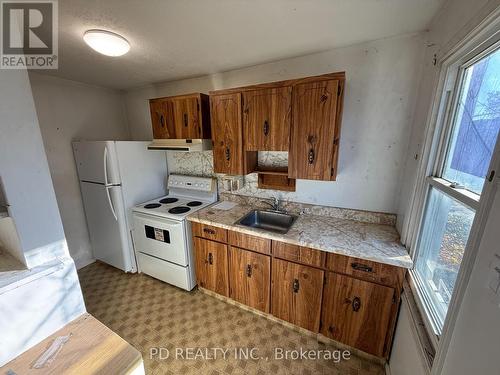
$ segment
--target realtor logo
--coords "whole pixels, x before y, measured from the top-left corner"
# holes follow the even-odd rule
[[[57,1],[6,1],[1,2],[1,15],[2,25],[0,65],[1,69],[57,69],[58,65],[57,52],[58,54],[57,11]]]

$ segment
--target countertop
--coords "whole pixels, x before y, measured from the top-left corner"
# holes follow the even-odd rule
[[[252,210],[259,207],[246,204],[239,204],[228,210],[215,209],[213,205],[192,213],[186,218],[190,221],[211,225],[239,232],[324,251],[405,268],[413,268],[413,263],[405,247],[400,244],[398,231],[391,225],[369,223],[349,219],[315,215],[311,214],[300,214],[294,224],[286,234],[273,233],[268,231],[236,225],[235,222]]]

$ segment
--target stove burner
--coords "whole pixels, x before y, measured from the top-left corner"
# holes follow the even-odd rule
[[[164,204],[168,204],[177,202],[178,200],[177,198],[167,197],[168,198],[164,198],[159,201],[160,203]]]
[[[157,208],[161,206],[161,204],[157,203],[149,203],[151,204],[146,204],[144,207],[144,208],[149,209]]]
[[[181,214],[190,211],[190,207],[178,206],[176,207],[172,208],[167,212],[174,214]]]
[[[203,203],[199,201],[190,201],[192,202],[188,202],[186,205],[190,207],[194,207],[202,205]]]

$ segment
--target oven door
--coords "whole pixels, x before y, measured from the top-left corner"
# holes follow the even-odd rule
[[[134,242],[136,251],[146,254],[183,266],[188,266],[188,260],[187,247],[185,237],[185,225],[184,221],[176,221],[150,215],[145,215],[138,213],[133,213],[134,231]]]

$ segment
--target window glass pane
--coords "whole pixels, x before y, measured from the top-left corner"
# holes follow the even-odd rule
[[[415,269],[421,283],[427,304],[431,311],[440,333],[448,307],[474,217],[475,213],[470,209],[459,202],[451,198],[435,188],[431,188],[424,215],[424,221],[417,250],[418,256]]]
[[[442,177],[452,182],[458,183],[466,188],[479,194],[482,189],[498,134],[500,126],[500,51],[499,49],[466,69],[464,80],[459,97],[458,109],[455,115],[451,141]]]

